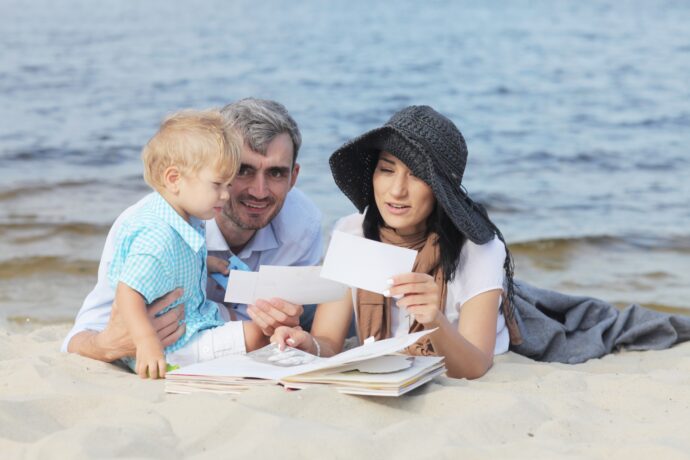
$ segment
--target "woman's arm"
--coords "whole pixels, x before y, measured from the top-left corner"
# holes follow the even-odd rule
[[[353,311],[351,290],[349,288],[341,300],[320,304],[317,307],[310,334],[298,328],[278,327],[271,338],[271,342],[276,342],[281,348],[286,345],[326,357],[336,355],[342,350],[352,318]]]
[[[502,291],[498,289],[485,292],[474,297],[466,302],[461,309],[458,327],[454,327],[439,308],[440,299],[438,286],[430,275],[419,273],[409,273],[394,277],[394,283],[390,291],[391,296],[404,295],[397,303],[398,307],[405,308],[420,323],[427,329],[439,328],[429,336],[437,354],[445,357],[448,377],[473,379],[483,376],[492,365],[495,343],[499,301]]]
[[[461,309],[459,323],[457,328],[453,327],[443,315],[444,323],[438,324],[439,330],[431,335],[432,344],[439,355],[444,355],[449,377],[473,379],[481,377],[489,370],[493,363],[499,300],[501,296],[502,290],[493,290],[478,295],[466,302]]]
[[[299,325],[300,316],[304,311],[302,305],[294,304],[278,298],[273,298],[269,299],[258,299],[254,305],[249,305],[247,309],[247,314],[260,329],[265,336],[270,337],[278,327],[283,326],[294,327]]]

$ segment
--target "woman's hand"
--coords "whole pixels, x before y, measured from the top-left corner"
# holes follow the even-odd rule
[[[392,279],[393,283],[391,287],[385,294],[397,298],[401,296],[403,297],[396,301],[398,308],[403,308],[418,322],[428,328],[436,327],[443,316],[443,312],[439,309],[440,303],[440,295],[438,286],[433,277],[424,273],[407,273],[396,276]]]
[[[291,327],[281,326],[276,329],[270,340],[271,343],[276,343],[281,351],[285,349],[288,346],[299,349],[312,354],[317,354],[317,352],[313,338],[310,334],[299,327]]]
[[[135,371],[142,379],[149,378],[153,379],[164,378],[166,371],[166,362],[161,342],[155,336],[151,336],[140,341],[137,345]]]

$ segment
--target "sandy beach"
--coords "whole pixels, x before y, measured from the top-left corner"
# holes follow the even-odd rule
[[[441,378],[401,398],[378,398],[341,395],[327,387],[288,392],[277,386],[258,388],[236,396],[164,394],[162,381],[144,381],[116,366],[58,352],[66,325],[42,326],[30,332],[0,330],[0,448],[3,458],[250,458],[516,458],[686,458],[690,449],[690,343],[667,350],[647,352],[624,352],[578,365],[538,363],[512,353],[498,357],[493,368],[483,379],[472,381]]]

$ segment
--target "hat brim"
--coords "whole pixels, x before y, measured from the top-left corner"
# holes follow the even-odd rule
[[[372,178],[380,150],[379,146],[387,136],[396,135],[411,147],[408,151],[421,151],[423,147],[401,132],[389,126],[383,126],[369,131],[346,143],[334,152],[328,160],[335,183],[361,213],[372,201],[373,189]],[[458,230],[474,243],[483,244],[493,239],[496,233],[489,223],[488,218],[473,201],[461,188],[459,183],[451,188],[444,186],[443,180],[434,173],[433,165],[427,155],[420,155],[424,162],[423,167],[428,168],[429,185],[432,189],[437,202],[444,210]],[[404,152],[391,152],[406,164],[410,164]]]
[[[373,192],[371,179],[378,159],[378,151],[376,146],[380,139],[395,132],[392,128],[385,126],[369,131],[347,142],[333,153],[329,159],[332,175],[336,184],[344,194],[348,197],[361,214],[369,203]]]

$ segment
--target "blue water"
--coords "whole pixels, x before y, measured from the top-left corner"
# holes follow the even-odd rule
[[[30,316],[52,320],[71,317],[93,280],[105,233],[116,215],[145,192],[138,153],[165,114],[186,107],[220,106],[248,95],[275,99],[285,104],[300,124],[304,139],[298,185],[323,209],[325,228],[353,208],[334,186],[325,160],[344,141],[384,122],[396,110],[408,104],[429,104],[453,119],[466,137],[470,154],[464,182],[470,192],[487,205],[509,242],[515,243],[518,276],[548,287],[601,296],[617,302],[635,302],[690,309],[690,77],[690,3],[681,1],[493,2],[445,1],[349,2],[207,1],[202,3],[47,0],[24,2],[4,0],[0,5],[0,265],[0,316]]]

